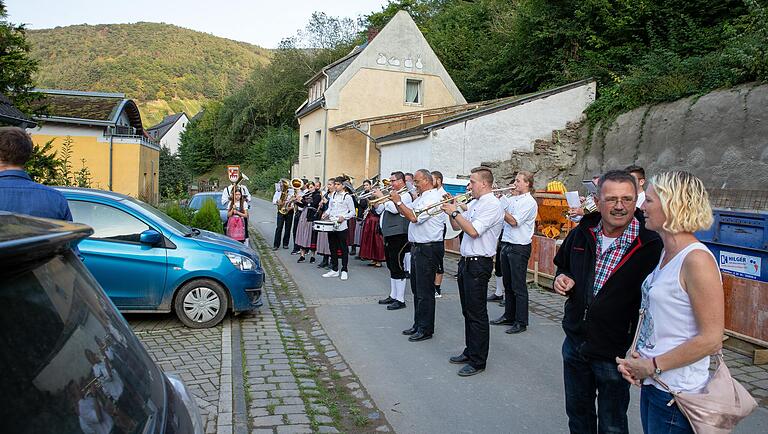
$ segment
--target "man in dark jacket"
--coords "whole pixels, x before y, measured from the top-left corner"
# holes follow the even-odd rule
[[[662,248],[662,242],[656,233],[645,229],[641,211],[636,211],[637,187],[634,177],[625,171],[609,171],[601,177],[598,189],[598,211],[584,216],[580,223],[567,237],[553,261],[557,267],[554,290],[567,298],[562,324],[566,335],[562,348],[566,405],[570,431],[574,433],[629,433],[626,414],[630,398],[629,383],[623,380],[616,367],[615,356],[624,357],[632,340],[637,321],[641,295],[640,287],[644,279],[657,266]]]

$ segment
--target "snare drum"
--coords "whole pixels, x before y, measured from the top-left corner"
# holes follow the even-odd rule
[[[339,225],[337,222],[333,221],[318,220],[313,223],[313,229],[318,232],[332,232],[336,231]]]

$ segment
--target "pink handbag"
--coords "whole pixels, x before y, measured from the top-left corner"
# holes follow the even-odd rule
[[[715,372],[711,374],[706,387],[699,393],[678,392],[672,391],[658,376],[652,379],[674,397],[667,405],[670,406],[677,402],[678,407],[688,420],[696,434],[726,434],[731,432],[739,422],[750,414],[757,407],[757,403],[748,391],[737,381],[732,377],[723,359],[722,351],[714,355],[717,365]],[[631,348],[636,351],[639,330],[645,314],[644,309],[641,309],[637,330]]]

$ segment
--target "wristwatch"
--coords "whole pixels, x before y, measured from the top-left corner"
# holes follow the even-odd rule
[[[400,206],[404,203],[401,201],[399,201],[394,204],[399,207]]]
[[[450,215],[451,217],[455,219],[460,213],[458,210],[453,211]]]
[[[654,357],[653,356],[652,361],[654,368],[654,376],[657,376],[661,374],[662,372],[662,371],[658,366],[656,361],[656,357]]]

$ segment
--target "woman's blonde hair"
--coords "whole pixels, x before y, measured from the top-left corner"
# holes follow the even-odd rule
[[[652,177],[650,181],[659,197],[666,219],[663,228],[670,233],[693,232],[709,228],[713,222],[712,210],[707,192],[702,181],[691,173],[684,171],[670,171],[660,173]]]

